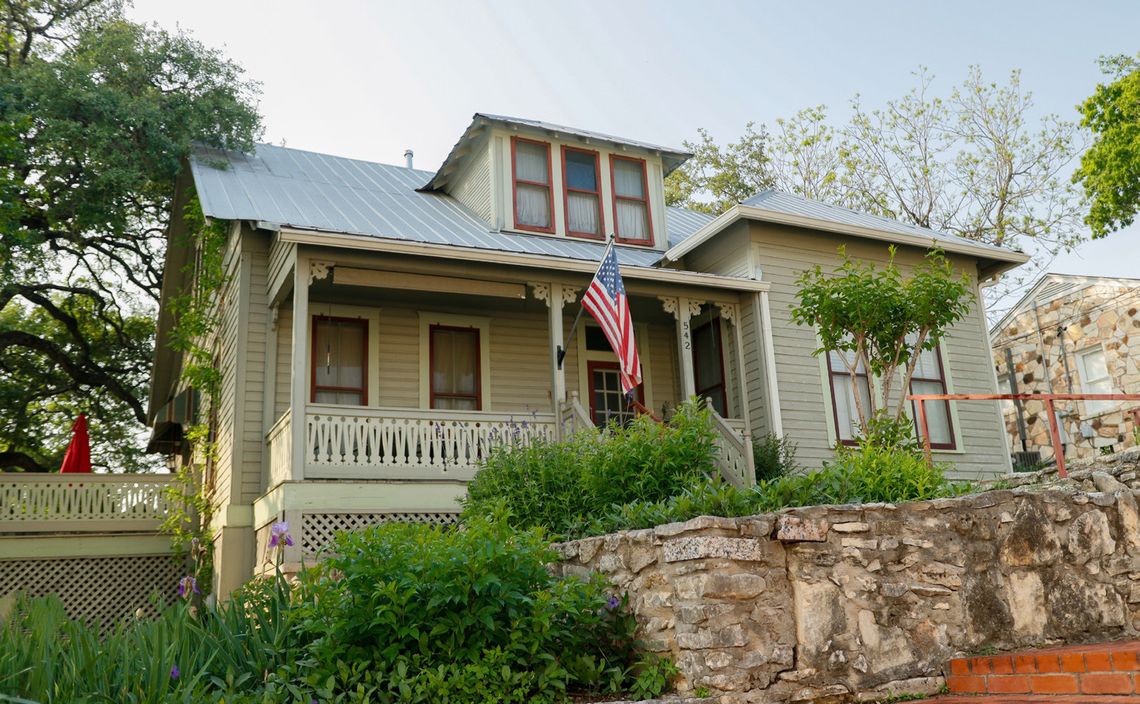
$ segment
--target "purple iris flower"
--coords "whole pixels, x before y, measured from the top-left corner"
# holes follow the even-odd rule
[[[178,585],[178,596],[181,598],[188,599],[192,595],[201,593],[200,592],[194,577],[188,575],[180,578]]]
[[[172,680],[177,680],[180,676],[180,670],[176,664],[171,667],[170,676]]]
[[[280,521],[272,524],[270,534],[269,547],[277,547],[282,544],[286,546],[293,546],[294,542],[289,532],[289,527],[287,521]]]

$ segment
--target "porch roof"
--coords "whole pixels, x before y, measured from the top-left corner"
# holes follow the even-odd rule
[[[480,218],[448,194],[417,191],[432,179],[433,172],[370,162],[259,143],[251,154],[197,146],[190,157],[191,170],[204,216],[220,219],[253,221],[264,226],[371,237],[376,238],[598,262],[604,245],[592,242],[494,231]],[[668,208],[666,225],[672,247],[713,219],[702,213]],[[629,267],[654,267],[661,259],[661,252],[631,247],[618,247],[620,264]]]

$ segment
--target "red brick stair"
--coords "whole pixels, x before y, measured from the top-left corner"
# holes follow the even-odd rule
[[[1037,704],[1050,701],[1060,704],[1121,704],[1126,701],[1140,701],[1140,640],[1082,645],[1075,645],[989,656],[976,656],[951,660],[947,680],[950,695],[928,700],[932,704]]]

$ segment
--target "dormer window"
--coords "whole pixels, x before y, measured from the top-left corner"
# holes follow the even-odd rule
[[[645,160],[613,155],[611,159],[611,175],[613,183],[613,203],[616,239],[620,242],[645,245],[653,245],[652,225],[649,211],[648,186]]]
[[[564,195],[567,231],[569,235],[603,240],[602,226],[601,193],[598,152],[589,151],[562,146]]]
[[[553,202],[551,182],[550,144],[512,136],[511,145],[512,149],[515,225],[517,229],[548,233],[553,233]]]

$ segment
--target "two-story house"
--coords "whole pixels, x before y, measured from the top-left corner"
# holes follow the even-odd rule
[[[1087,276],[1051,273],[1043,275],[992,328],[993,362],[998,373],[1000,393],[1119,394],[1140,394],[1140,355],[1131,355],[1132,344],[1140,344],[1140,279]],[[1140,402],[1095,400],[1058,402],[1057,413],[1067,457],[1086,458],[1140,444],[1136,438],[1140,428]],[[1027,453],[1024,464],[1032,465],[1034,460],[1052,458],[1053,452],[1043,402],[1030,400],[1019,405],[1006,401],[1002,412],[1013,452]]]
[[[796,276],[809,266],[838,264],[841,244],[855,257],[883,262],[892,243],[903,265],[915,264],[930,247],[940,247],[976,285],[1026,260],[1018,253],[774,192],[762,193],[716,217],[665,206],[663,179],[690,155],[674,149],[530,120],[477,114],[436,173],[261,144],[251,155],[200,148],[190,157],[173,208],[180,214],[195,194],[205,217],[228,223],[227,283],[216,295],[221,324],[214,344],[223,387],[212,417],[218,454],[207,476],[217,509],[213,518],[219,593],[225,594],[259,569],[271,522],[287,518],[299,543],[285,558],[295,563],[321,546],[334,531],[382,520],[454,521],[460,496],[488,446],[523,433],[554,437],[629,414],[621,396],[615,357],[588,316],[569,339],[572,318],[611,233],[615,236],[645,376],[638,400],[658,413],[693,395],[705,398],[716,412],[722,472],[747,482],[753,437],[769,433],[791,436],[805,465],[817,466],[856,435],[852,398],[874,380],[853,384],[830,359],[813,357],[815,333],[790,323]],[[176,217],[171,224],[150,411],[154,448],[185,462],[181,432],[188,405],[179,356],[168,347],[175,319],[169,302],[192,278],[195,253],[185,245],[186,221]],[[952,460],[964,475],[997,475],[1010,467],[997,405],[945,403],[931,411],[931,435],[940,460]],[[995,382],[979,295],[973,311],[922,364],[916,391],[994,392]]]

